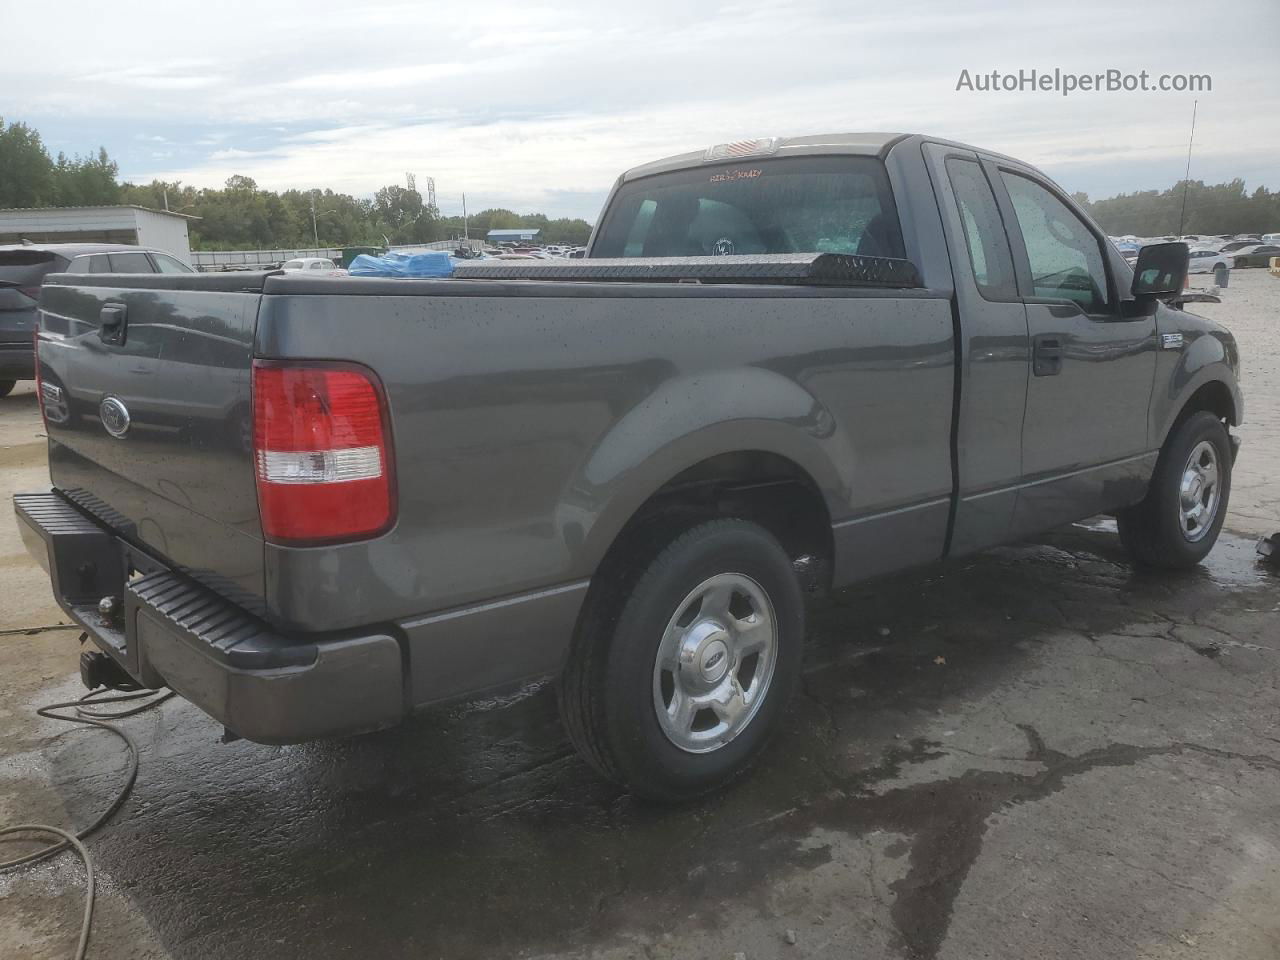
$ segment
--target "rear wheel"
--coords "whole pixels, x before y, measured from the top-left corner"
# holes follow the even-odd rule
[[[15,387],[16,381],[14,380],[0,380],[0,399],[10,394]]]
[[[1211,413],[1200,410],[1175,427],[1162,450],[1145,500],[1117,515],[1122,543],[1138,563],[1158,568],[1183,569],[1196,565],[1207,555],[1216,542],[1225,519],[1230,491],[1232,465],[1230,439],[1224,424]]]
[[[604,570],[597,579],[610,578],[588,602],[581,629],[559,687],[561,712],[572,741],[586,760],[603,775],[647,798],[670,801],[693,797],[719,787],[743,771],[760,752],[786,707],[799,672],[803,631],[802,592],[788,555],[766,530],[745,520],[717,519],[694,526],[639,559],[629,572]]]

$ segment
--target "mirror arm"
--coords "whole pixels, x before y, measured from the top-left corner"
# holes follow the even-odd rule
[[[1139,319],[1153,315],[1156,311],[1159,299],[1156,295],[1140,294],[1120,301],[1120,316],[1125,319]]]

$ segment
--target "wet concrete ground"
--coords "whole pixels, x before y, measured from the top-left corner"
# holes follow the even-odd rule
[[[1227,535],[1202,569],[1178,576],[1135,573],[1125,561],[1111,525],[1102,521],[944,566],[841,592],[811,609],[805,683],[781,732],[749,779],[697,805],[675,809],[644,806],[595,779],[566,744],[548,687],[422,716],[395,732],[288,748],[217,742],[221,728],[179,700],[127,723],[142,747],[142,773],[130,804],[90,845],[105,885],[91,957],[359,957],[766,958],[1277,957],[1280,942],[1280,580],[1254,561],[1253,537]],[[74,632],[0,635],[0,821],[86,822],[114,793],[123,759],[119,745],[100,732],[68,732],[31,714],[36,704],[77,694]],[[67,857],[0,880],[0,956],[62,957],[73,946],[83,871]],[[22,559],[12,529],[0,524],[0,632],[58,622],[42,573]],[[43,457],[29,400],[0,405],[0,494],[39,480]],[[1232,284],[1270,307],[1264,322],[1230,320],[1249,363],[1251,340],[1275,345],[1280,283],[1257,272]],[[1280,529],[1261,467],[1230,516],[1238,530]],[[1241,457],[1280,458],[1275,418],[1246,383],[1256,426]]]

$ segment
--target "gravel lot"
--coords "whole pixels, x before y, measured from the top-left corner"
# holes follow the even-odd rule
[[[1257,269],[1233,275],[1226,303],[1202,307],[1236,332],[1244,359],[1247,419],[1226,536],[1201,570],[1178,576],[1141,575],[1127,566],[1109,522],[1076,525],[1040,540],[838,594],[813,610],[804,692],[755,775],[723,795],[679,810],[644,807],[596,780],[569,750],[546,688],[430,714],[385,735],[287,748],[218,743],[219,727],[180,700],[128,722],[142,749],[142,772],[132,800],[89,845],[100,868],[100,906],[89,955],[99,958],[365,957],[757,958],[1268,958],[1280,952],[1280,581],[1254,561],[1255,535],[1280,531],[1280,281]],[[0,822],[85,823],[116,790],[123,761],[117,741],[35,718],[34,705],[78,695],[76,633],[65,629],[26,632],[61,622],[43,573],[25,557],[12,522],[0,524]],[[83,872],[72,856],[0,879],[0,956],[69,957],[79,922]],[[31,389],[0,402],[0,496],[45,486],[44,445]]]

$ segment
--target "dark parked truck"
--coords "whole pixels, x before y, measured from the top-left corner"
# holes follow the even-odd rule
[[[1132,270],[1070,197],[1035,169],[1010,158],[928,137],[868,134],[744,142],[639,167],[618,179],[583,261],[468,264],[452,279],[414,280],[259,274],[49,277],[42,292],[38,354],[53,490],[16,497],[18,520],[65,610],[109,659],[85,658],[87,680],[169,686],[243,737],[274,744],[378,729],[426,706],[554,675],[570,738],[599,772],[651,797],[676,798],[711,789],[745,767],[778,723],[800,670],[806,593],[953,557],[1109,512],[1137,562],[1162,568],[1194,565],[1212,548],[1225,516],[1241,406],[1235,341],[1223,327],[1167,304],[1183,287],[1185,246],[1147,247]]]

